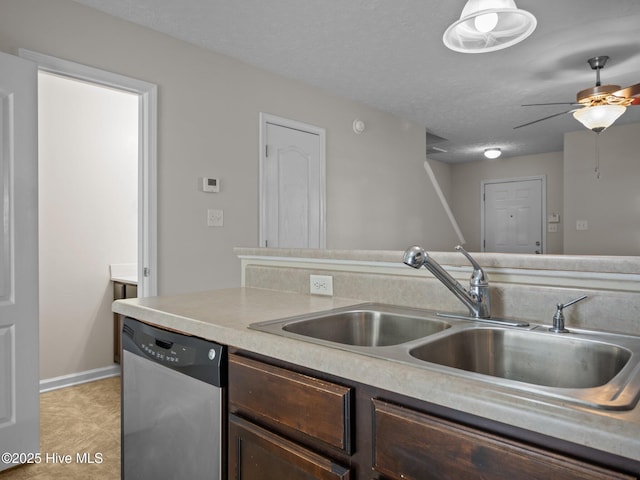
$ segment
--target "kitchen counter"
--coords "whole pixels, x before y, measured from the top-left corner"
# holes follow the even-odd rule
[[[327,297],[255,288],[234,288],[230,289],[177,295],[121,300],[114,302],[113,311],[162,327],[213,340],[217,342],[288,362],[493,420],[640,461],[640,406],[630,411],[609,411],[585,409],[493,385],[489,382],[450,375],[434,369],[418,367],[392,361],[380,359],[248,329],[248,324],[364,303],[362,300],[336,297]]]
[[[138,279],[137,264],[110,264],[109,268],[110,270],[110,277],[111,281],[125,284],[138,286]]]

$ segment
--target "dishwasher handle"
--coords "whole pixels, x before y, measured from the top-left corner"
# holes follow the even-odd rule
[[[156,338],[155,341],[155,343],[157,346],[166,350],[170,349],[173,345],[175,343]]]

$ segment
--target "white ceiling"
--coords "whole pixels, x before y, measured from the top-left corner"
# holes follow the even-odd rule
[[[626,86],[640,82],[640,0],[516,0],[517,6],[534,14],[538,21],[537,29],[527,40],[508,49],[482,54],[462,54],[448,50],[441,41],[444,30],[459,17],[466,0],[75,0],[105,12],[288,77],[294,78],[341,96],[356,100],[421,124],[430,132],[449,141],[434,145],[449,151],[429,157],[452,163],[482,159],[482,151],[488,146],[501,146],[505,157],[563,150],[563,133],[585,129],[569,114],[516,130],[512,127],[571,108],[566,106],[521,107],[523,103],[573,102],[577,92],[595,84],[595,74],[586,62],[589,57],[606,54],[611,58],[602,73],[602,83]],[[640,106],[632,106],[615,124],[640,122]]]

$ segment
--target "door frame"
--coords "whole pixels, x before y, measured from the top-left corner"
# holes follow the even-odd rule
[[[36,62],[39,70],[137,94],[139,99],[138,168],[138,297],[157,296],[157,276],[158,272],[157,259],[157,86],[151,83],[32,51],[25,49],[19,49],[19,57]]]
[[[265,186],[266,178],[264,165],[267,157],[266,154],[267,124],[271,124],[293,129],[312,134],[318,135],[319,139],[320,195],[320,249],[326,248],[326,133],[325,129],[320,127],[266,113],[260,112],[259,115],[259,246],[264,248],[266,243],[265,232],[267,231],[266,224],[266,190]]]
[[[485,180],[481,180],[481,236],[480,241],[481,252],[485,252],[485,193],[486,185],[500,183],[511,183],[537,180],[541,180],[541,222],[542,254],[547,253],[547,236],[546,213],[546,175],[536,175],[534,176],[518,177],[497,179]]]

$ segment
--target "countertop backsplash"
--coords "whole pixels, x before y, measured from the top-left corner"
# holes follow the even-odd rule
[[[640,260],[636,257],[590,257],[483,254],[473,253],[474,257],[487,273],[490,285],[492,317],[521,319],[534,323],[551,324],[558,303],[565,303],[582,295],[588,295],[587,299],[566,309],[565,314],[567,328],[604,330],[640,336]],[[334,296],[465,314],[467,309],[427,269],[414,270],[402,264],[402,251],[345,251],[289,249],[238,248],[234,251],[241,258],[243,286],[309,294],[309,274],[329,275],[333,277]],[[437,252],[431,255],[455,278],[466,287],[472,268],[459,253]]]

